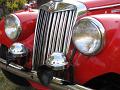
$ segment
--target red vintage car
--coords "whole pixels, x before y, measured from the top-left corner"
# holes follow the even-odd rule
[[[30,85],[35,88],[41,90],[49,90],[53,89],[58,90],[56,89],[65,90],[75,90],[86,89],[90,88],[100,90],[105,89],[103,90],[108,90],[114,87],[114,89],[120,89],[119,85],[120,83],[120,0],[54,0],[40,6],[38,9],[34,9],[30,8],[23,10],[21,10],[7,16],[0,21],[0,67],[6,77],[14,83],[24,86],[28,86]]]

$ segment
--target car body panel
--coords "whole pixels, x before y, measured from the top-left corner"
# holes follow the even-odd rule
[[[20,34],[20,35],[17,40],[13,41],[14,40],[9,39],[5,33],[5,29],[4,31],[5,27],[5,19],[3,18],[0,23],[0,26],[1,26],[3,27],[0,27],[0,28],[1,34],[1,43],[7,46],[8,47],[10,47],[11,44],[15,42],[20,42],[28,38],[29,38],[29,36],[35,32],[36,20],[37,20],[38,10],[30,9],[32,10],[22,10],[18,11],[15,13],[14,14],[19,18],[21,23],[22,31]]]
[[[105,32],[105,43],[103,48],[102,51],[100,51],[97,55],[89,56],[88,56],[81,54],[78,50],[74,57],[73,64],[74,62],[75,71],[74,76],[76,77],[74,77],[77,83],[82,82],[80,83],[84,83],[93,78],[97,77],[106,73],[113,72],[118,73],[120,74],[119,68],[120,69],[119,63],[120,49],[120,41],[119,43],[120,39],[119,37],[120,33],[120,19],[119,14],[102,14],[100,15],[96,15],[90,16],[94,18],[95,18],[101,22],[102,22],[103,25],[106,31]]]
[[[84,3],[88,9],[88,10],[94,8],[94,9],[99,7],[110,6],[116,5],[120,4],[120,0],[77,0]]]
[[[79,0],[77,1],[81,2],[86,5],[87,9],[87,12],[83,15],[82,16],[78,16],[77,21],[79,21],[82,17],[87,16],[89,16],[95,18],[99,21],[101,22],[105,29],[105,43],[103,48],[97,55],[91,56],[86,56],[77,51],[73,59],[74,72],[74,76],[75,82],[79,84],[83,84],[94,78],[104,74],[106,73],[113,72],[120,74],[120,67],[119,63],[120,51],[120,11],[120,0]],[[31,70],[32,68],[32,56],[34,39],[34,35],[35,29],[38,13],[38,11],[35,11],[31,9],[32,10],[25,10],[14,13],[20,20],[21,22],[22,29],[23,29],[17,41],[13,41],[8,38],[5,33],[4,28],[4,17],[0,23],[0,42],[5,45],[9,48],[13,42],[20,42],[24,44],[29,50],[30,52],[30,56],[29,61],[26,65],[27,68],[28,66]],[[71,43],[70,48],[67,56],[68,60],[71,55],[74,48],[75,48],[72,42]],[[33,87],[48,89],[30,81]],[[100,15],[95,15],[98,14]],[[93,16],[90,16],[91,15]]]

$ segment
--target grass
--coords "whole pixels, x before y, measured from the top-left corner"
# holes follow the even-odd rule
[[[6,79],[1,70],[0,71],[0,90],[35,90],[33,88],[29,87],[23,87],[16,85],[12,83],[7,79]]]

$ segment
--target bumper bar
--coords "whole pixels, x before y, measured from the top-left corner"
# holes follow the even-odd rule
[[[19,66],[15,64],[9,64],[7,67],[6,62],[5,60],[0,58],[0,68],[1,68],[14,74],[24,78],[28,80],[32,80],[32,81],[40,83],[40,81],[37,76],[37,72],[35,71],[29,72],[23,71],[23,67]],[[88,88],[87,88],[77,84],[73,85],[63,85],[63,82],[64,80],[57,78],[54,77],[49,86],[50,87],[54,90],[93,90]]]

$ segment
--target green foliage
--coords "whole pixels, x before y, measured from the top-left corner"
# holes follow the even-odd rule
[[[25,0],[7,0],[6,5],[7,9],[11,12],[13,12],[13,11],[21,9],[23,6],[27,1]]]
[[[22,9],[23,5],[26,3],[28,3],[26,2],[30,0],[0,0],[0,20],[1,18],[1,17],[6,15],[7,14],[14,12],[14,11]],[[1,10],[2,8],[2,12]]]
[[[3,0],[0,0],[0,6],[3,2]]]

